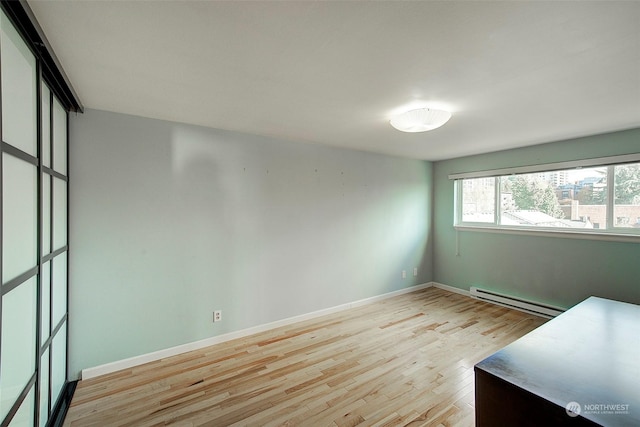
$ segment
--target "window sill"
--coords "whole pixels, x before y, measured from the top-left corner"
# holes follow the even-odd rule
[[[609,232],[586,232],[562,230],[540,229],[530,229],[506,227],[499,227],[493,226],[489,227],[474,225],[455,225],[454,228],[457,231],[486,232],[490,233],[507,234],[536,236],[541,237],[549,237],[592,240],[621,242],[636,243],[640,243],[640,234],[625,234]]]

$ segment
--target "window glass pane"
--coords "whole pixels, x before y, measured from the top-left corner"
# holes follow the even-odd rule
[[[45,83],[42,83],[41,88],[41,96],[42,126],[42,153],[41,157],[44,166],[51,167],[51,149],[50,145],[51,143],[50,134],[50,114],[51,108],[50,91],[48,87]]]
[[[35,393],[35,387],[32,387],[25,399],[9,424],[9,427],[30,427],[34,425]]]
[[[53,236],[53,250],[57,250],[66,245],[67,241],[67,183],[59,178],[53,178],[54,184],[53,192],[54,210],[53,214],[54,218],[53,227],[54,225]]]
[[[462,222],[494,222],[495,202],[495,178],[489,178],[464,179],[461,184],[462,198]]]
[[[587,168],[576,170],[568,171],[568,175],[569,179],[566,185],[561,187],[561,202],[567,218],[571,220],[573,224],[583,225],[582,228],[591,229],[607,229],[607,167],[597,167],[595,168]]]
[[[36,278],[33,277],[2,297],[2,326],[0,342],[0,420],[4,418],[24,388],[35,371],[35,362],[36,312]]]
[[[41,295],[41,299],[42,303],[41,308],[41,345],[48,339],[50,332],[50,300],[51,260],[42,266]]]
[[[621,165],[615,166],[614,171],[615,180],[614,181],[614,226],[623,228],[640,230],[640,162],[635,164]]]
[[[36,71],[35,58],[12,25],[4,13],[1,13],[0,26],[0,59],[2,78],[1,86],[2,100],[2,140],[34,156],[37,156],[36,141],[36,120],[37,116],[36,103]]]
[[[55,328],[67,311],[67,253],[65,252],[52,259],[53,267],[53,293],[52,297],[53,301],[53,321],[52,328]]]
[[[52,373],[51,377],[52,387],[52,405],[54,405],[58,398],[62,390],[66,380],[66,331],[67,327],[66,322],[56,335],[53,340],[51,351],[52,351]]]
[[[67,117],[66,112],[58,100],[54,96],[53,105],[53,148],[54,170],[65,175],[67,174]]]
[[[500,178],[501,202],[501,225],[551,228],[593,229],[606,227],[606,167],[575,170],[567,170],[517,175]]]
[[[4,283],[13,278],[36,266],[37,204],[37,168],[30,164],[5,153],[2,155],[3,167],[3,175],[2,179],[3,193],[2,243],[3,247],[2,255],[3,279]]]
[[[39,410],[40,414],[39,422],[41,427],[45,426],[48,419],[49,413],[48,409],[49,395],[49,350],[47,349],[43,354],[41,358],[40,385],[40,406]]]

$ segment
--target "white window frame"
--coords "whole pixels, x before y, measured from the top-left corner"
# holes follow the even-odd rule
[[[451,174],[447,177],[454,182],[454,229],[462,231],[472,231],[555,237],[613,241],[640,242],[640,229],[619,227],[614,227],[614,205],[615,191],[614,166],[640,162],[640,153],[615,156],[554,163],[460,173]],[[561,170],[581,169],[588,167],[607,167],[607,186],[606,225],[605,229],[579,229],[547,227],[501,225],[501,198],[500,177],[519,174],[551,172]],[[462,218],[462,180],[475,178],[494,178],[494,219],[493,223],[481,222],[465,222]]]

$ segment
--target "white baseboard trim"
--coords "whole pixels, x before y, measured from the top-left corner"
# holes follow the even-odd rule
[[[451,292],[456,293],[470,297],[471,296],[469,290],[466,290],[451,286],[443,284],[436,282],[430,282],[430,284],[434,287],[442,289]]]
[[[126,369],[202,348],[266,331],[298,322],[303,321],[376,302],[400,295],[424,289],[433,286],[459,293],[464,293],[460,289],[451,287],[433,282],[428,282],[383,294],[308,313],[245,329],[165,349],[85,369],[81,370],[81,379],[84,380]]]

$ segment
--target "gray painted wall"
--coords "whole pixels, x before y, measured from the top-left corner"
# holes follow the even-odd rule
[[[433,277],[431,231],[432,163],[241,134],[88,109],[85,114],[70,117],[70,378],[82,369],[294,316],[431,281]],[[212,310],[223,309],[223,322],[212,324]],[[409,273],[407,279],[400,279],[403,268]],[[415,266],[420,270],[417,278],[411,274]]]
[[[448,174],[608,156],[640,152],[640,129],[626,131],[450,160],[434,163],[434,281],[467,290],[472,285],[478,285],[510,294],[564,307],[570,307],[591,295],[640,303],[640,244],[615,242],[462,231],[458,232],[460,256],[456,256],[456,233],[453,227],[454,211],[454,182],[448,179]]]

